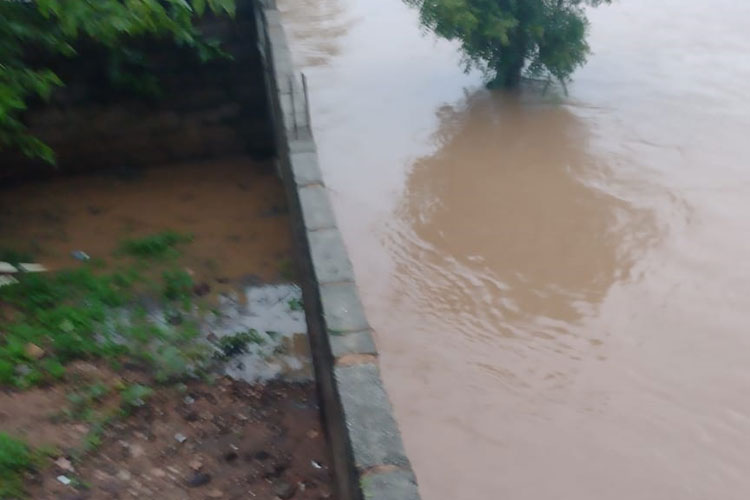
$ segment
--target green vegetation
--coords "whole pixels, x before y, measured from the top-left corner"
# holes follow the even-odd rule
[[[459,40],[465,57],[466,69],[476,66],[483,68],[490,78],[492,86],[514,87],[519,84],[524,71],[532,78],[555,79],[565,85],[576,68],[584,64],[590,49],[586,41],[588,22],[584,7],[612,2],[609,0],[404,0],[419,9],[423,25],[437,34],[450,40]]]
[[[288,305],[291,311],[302,311],[304,308],[302,301],[296,298],[294,298],[289,300]]]
[[[179,264],[179,246],[189,243],[192,237],[169,231],[123,242],[116,258],[108,263],[89,261],[74,269],[51,273],[18,274],[19,282],[0,289],[0,389],[23,390],[63,381],[69,390],[66,407],[56,415],[56,419],[85,422],[90,429],[78,447],[70,452],[71,460],[79,460],[102,444],[104,433],[111,425],[145,405],[157,388],[166,384],[180,384],[188,378],[206,375],[217,360],[248,351],[251,344],[263,344],[266,338],[254,329],[222,338],[213,346],[201,338],[199,326],[202,304],[195,304],[192,277]],[[24,474],[41,465],[42,452],[4,434],[0,434],[0,498],[23,498]],[[92,377],[78,368],[74,370],[69,365],[78,359],[90,362],[101,376]],[[117,374],[127,365],[130,381],[123,380]]]
[[[125,388],[121,393],[121,397],[124,409],[129,410],[143,406],[148,399],[153,393],[153,391],[150,387],[139,384],[134,384]]]
[[[148,58],[133,42],[146,37],[174,40],[177,44],[194,48],[203,60],[222,54],[218,44],[202,37],[193,23],[209,9],[216,14],[234,14],[234,0],[99,0],[94,1],[36,0],[30,1],[0,1],[0,149],[16,148],[26,155],[54,162],[54,154],[48,146],[28,133],[20,117],[32,99],[48,100],[55,88],[64,84],[47,63],[51,56],[76,57],[78,46],[83,44],[103,46],[110,52],[109,78],[144,90],[153,89],[154,83],[143,70],[136,78],[128,68],[135,66],[143,69]]]
[[[20,497],[23,493],[23,473],[34,466],[34,456],[30,447],[24,442],[12,437],[5,433],[0,433],[0,499]]]
[[[264,338],[255,330],[252,329],[245,332],[240,332],[236,334],[222,337],[219,340],[218,345],[221,352],[220,356],[226,358],[248,352],[249,344],[255,344],[260,345],[264,343]]]
[[[177,300],[184,301],[189,300],[192,293],[193,281],[189,273],[183,270],[168,270],[163,272],[162,276],[164,284],[163,290],[163,294],[166,299],[174,301]]]
[[[156,287],[161,297],[153,297],[158,301],[180,301],[164,305],[175,314],[180,314],[180,306],[186,311],[191,307],[192,281],[188,273],[163,259],[177,256],[176,246],[190,240],[187,236],[166,232],[126,242],[123,246],[125,253],[139,257],[134,265],[112,272],[104,272],[90,262],[77,269],[53,273],[19,275],[19,283],[0,288],[0,300],[14,309],[13,317],[3,325],[3,334],[0,338],[0,383],[21,388],[52,382],[65,376],[65,364],[78,359],[106,359],[118,364],[124,359],[154,367],[160,382],[188,374],[201,356],[201,346],[197,345],[198,330],[195,321],[181,321],[177,324],[161,325],[150,319],[139,305],[139,298],[155,287],[143,276],[166,266]]]
[[[193,236],[189,234],[178,233],[173,231],[165,231],[142,238],[125,240],[121,245],[121,253],[140,258],[161,258],[176,257],[179,253],[176,247],[181,244],[189,243],[193,240]]]

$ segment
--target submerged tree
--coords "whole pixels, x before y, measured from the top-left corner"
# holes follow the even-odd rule
[[[217,45],[203,38],[193,22],[209,9],[215,13],[234,14],[234,0],[0,0],[0,149],[17,148],[28,156],[43,158],[50,162],[54,161],[53,152],[41,141],[28,133],[20,117],[31,99],[48,99],[54,88],[63,84],[59,77],[45,65],[49,55],[76,56],[76,45],[81,42],[103,46],[109,50],[114,60],[124,58],[137,59],[143,55],[127,47],[127,43],[142,37],[169,38],[181,45],[194,47],[202,58],[206,59],[221,53]]]
[[[510,88],[518,85],[524,72],[534,78],[556,79],[564,85],[569,79],[574,70],[585,62],[590,49],[586,41],[588,22],[585,11],[587,5],[595,6],[612,0],[404,0],[409,4],[419,8],[423,25],[437,34],[448,39],[460,41],[468,70],[472,66],[482,67],[491,79],[490,85]]]

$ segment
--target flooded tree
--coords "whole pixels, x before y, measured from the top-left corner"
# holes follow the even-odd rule
[[[585,62],[590,49],[586,41],[588,22],[584,8],[610,2],[612,0],[404,0],[409,4],[419,9],[423,25],[440,36],[460,42],[465,57],[466,69],[477,66],[485,70],[490,79],[490,86],[510,88],[518,85],[524,73],[533,78],[555,79],[565,85],[573,71]]]
[[[172,39],[178,44],[195,48],[204,60],[220,53],[218,47],[202,37],[194,22],[208,10],[218,14],[233,14],[235,7],[234,0],[141,0],[124,2],[120,0],[75,1],[61,0],[0,0],[0,150],[14,148],[31,157],[38,157],[54,162],[54,155],[50,148],[37,138],[29,134],[20,116],[32,99],[48,99],[55,88],[64,84],[56,73],[47,67],[48,55],[70,57],[76,56],[76,46],[81,42],[105,46],[112,56],[108,70],[112,76],[123,78],[133,77],[122,71],[124,63],[138,63],[144,59],[144,54],[128,43],[143,36]]]

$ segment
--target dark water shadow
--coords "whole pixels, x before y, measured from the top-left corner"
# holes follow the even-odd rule
[[[612,283],[624,278],[653,232],[648,228],[649,214],[627,203],[606,186],[609,171],[605,161],[589,153],[590,130],[552,93],[541,95],[537,90],[518,93],[480,91],[470,95],[458,106],[446,106],[439,110],[440,126],[434,136],[436,153],[415,161],[394,224],[395,230],[389,242],[397,261],[397,273],[402,287],[429,314],[479,336],[512,335],[554,336],[557,332],[572,332],[573,326],[594,315]]]

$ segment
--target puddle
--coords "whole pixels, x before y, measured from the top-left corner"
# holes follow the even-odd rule
[[[307,329],[305,315],[302,309],[302,295],[300,287],[293,284],[277,284],[245,288],[244,297],[222,295],[219,300],[220,304],[218,313],[205,323],[203,332],[218,339],[231,337],[244,332],[252,332],[252,340],[244,347],[245,351],[232,357],[226,365],[225,372],[230,377],[250,382],[264,381],[279,378],[290,380],[307,380],[313,378],[307,335]]]
[[[82,265],[75,256],[80,249],[93,259],[118,264],[109,256],[116,255],[122,241],[168,230],[192,234],[192,243],[180,247],[181,254],[173,264],[189,273],[195,285],[194,292],[214,313],[199,319],[213,339],[255,330],[257,342],[247,345],[247,352],[232,358],[226,368],[227,375],[251,382],[264,381],[279,377],[289,380],[311,380],[312,374],[304,313],[301,307],[301,290],[293,283],[294,273],[291,258],[291,236],[283,186],[269,165],[241,157],[202,162],[168,165],[138,172],[126,178],[106,172],[0,187],[0,247],[6,254],[27,255],[52,271]],[[157,324],[169,327],[158,304],[144,298],[144,306]],[[0,286],[14,282],[14,267],[0,270]],[[120,320],[128,321],[126,312]]]

